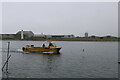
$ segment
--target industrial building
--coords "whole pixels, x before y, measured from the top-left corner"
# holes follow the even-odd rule
[[[88,33],[86,31],[85,35],[86,39],[88,37]]]
[[[46,38],[75,38],[75,36],[73,35],[46,35]]]
[[[73,35],[46,35],[42,33],[38,34],[35,34],[31,31],[26,31],[20,30],[22,31],[19,31],[15,34],[0,34],[0,38],[3,39],[33,39],[46,38],[75,38],[75,36]]]
[[[16,34],[0,34],[0,39],[14,39],[16,36]]]
[[[0,38],[5,39],[22,39],[23,38],[24,39],[29,39],[34,36],[34,33],[31,31],[19,31],[15,34],[0,34]],[[24,34],[21,34],[22,33]],[[21,38],[21,37],[22,37],[22,38]]]
[[[35,34],[31,31],[26,31],[20,30],[22,31],[18,31],[16,34],[16,38],[23,39],[31,39],[34,35]]]
[[[38,39],[36,40],[43,39],[54,39],[67,38],[85,38],[89,39],[87,38],[92,39],[98,39],[96,38],[105,39],[111,39],[116,38],[118,37],[110,36],[111,35],[101,37],[93,35],[92,36],[88,36],[88,32],[87,34],[86,32],[84,37],[75,37],[73,34],[69,35],[46,35],[42,33],[36,34],[35,34],[31,31],[26,31],[20,30],[22,31],[19,31],[15,34],[0,34],[0,39],[32,39],[30,40]]]

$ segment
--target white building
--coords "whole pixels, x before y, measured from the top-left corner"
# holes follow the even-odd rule
[[[41,38],[45,38],[46,36],[42,33],[40,34],[33,34],[35,35],[32,37],[38,38],[36,37]]]
[[[34,36],[34,33],[31,31],[25,31],[21,30],[23,31],[19,31],[15,34],[19,36],[18,37],[22,38],[21,39],[25,38],[26,39],[30,38]]]
[[[88,37],[88,33],[86,31],[85,36],[86,37]]]

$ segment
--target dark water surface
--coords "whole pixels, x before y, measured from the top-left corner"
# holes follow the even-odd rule
[[[32,44],[36,46],[41,46],[43,42],[44,41],[10,41],[10,54],[12,55],[9,62],[9,73],[8,77],[15,78],[117,78],[118,76],[118,43],[116,42],[90,42],[64,41],[54,41],[56,44],[62,46],[62,48],[59,55],[45,55],[37,53],[24,54],[20,52],[22,47],[29,44],[31,45]],[[3,63],[5,60],[7,48],[7,42],[9,41],[3,41],[2,44],[2,51],[0,51],[1,54],[3,54]],[[3,73],[3,77],[6,77],[6,74]],[[84,48],[84,52],[83,50]]]

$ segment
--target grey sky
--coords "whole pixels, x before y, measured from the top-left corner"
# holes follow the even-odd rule
[[[10,2],[6,3],[3,3],[2,7],[3,11],[3,26],[2,33],[15,33],[19,30],[30,30],[34,32],[35,33],[39,33],[43,32],[45,34],[72,34],[80,36],[84,36],[84,33],[87,32],[91,35],[96,35],[100,36],[109,35],[117,36],[118,34],[118,10],[117,1],[116,3],[114,2],[13,2],[14,3]]]

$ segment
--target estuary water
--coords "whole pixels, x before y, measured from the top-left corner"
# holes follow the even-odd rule
[[[10,42],[10,51],[11,57],[9,61],[9,74],[5,75],[7,74],[3,73],[3,77],[18,78],[117,78],[118,76],[118,42],[94,42],[68,41],[54,41],[57,45],[62,46],[62,49],[60,50],[60,54],[52,55],[45,55],[38,53],[32,53],[26,54],[21,52],[22,47],[26,46],[27,45],[41,46],[43,42],[44,41],[2,41],[2,49],[0,52],[1,55],[2,53],[2,62],[4,63],[6,58],[7,50],[7,42]]]

